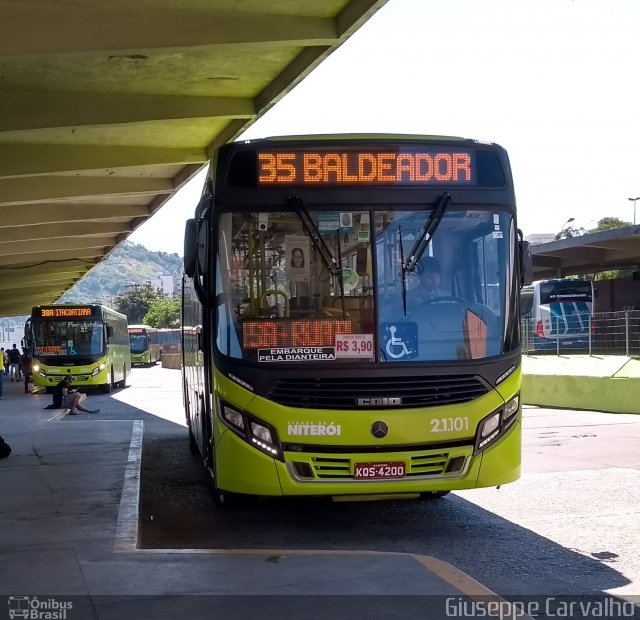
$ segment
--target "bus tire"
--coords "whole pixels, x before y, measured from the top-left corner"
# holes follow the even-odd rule
[[[432,492],[424,492],[420,494],[420,500],[434,500],[439,499],[449,494],[451,491],[434,491]]]
[[[105,384],[104,383],[101,387],[102,392],[106,394],[110,393],[114,384],[114,379],[113,366],[111,369],[109,382]]]
[[[215,505],[218,509],[225,510],[245,509],[250,507],[254,496],[231,492],[221,489],[217,487],[215,474],[205,460],[205,467],[207,472],[208,484]]]
[[[47,395],[48,394],[52,394],[54,388],[49,386],[45,387]]]
[[[118,387],[122,389],[124,389],[126,386],[127,373],[126,372],[126,364],[123,368],[123,377],[121,381],[119,382],[118,383]]]

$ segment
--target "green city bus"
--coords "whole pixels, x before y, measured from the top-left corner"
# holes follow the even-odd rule
[[[158,331],[158,335],[160,346],[160,350],[161,354],[176,354],[181,352],[181,348],[182,330],[178,328],[160,328]]]
[[[190,448],[203,459],[218,505],[227,506],[246,496],[330,496],[336,500],[379,499],[395,497],[439,497],[452,490],[501,485],[519,479],[521,456],[521,367],[519,292],[531,279],[531,254],[517,227],[514,189],[507,153],[499,145],[458,138],[418,136],[331,136],[274,138],[228,144],[217,149],[194,218],[186,224],[183,288],[183,384]],[[436,268],[440,287],[434,297],[423,295],[422,274]]]
[[[131,358],[131,363],[149,366],[154,365],[160,360],[161,346],[159,340],[159,330],[153,327],[142,325],[129,325],[128,330]]]
[[[125,387],[127,377],[131,370],[131,361],[126,316],[104,306],[91,304],[87,305],[66,305],[35,306],[25,326],[25,342],[33,357],[33,379],[35,387],[45,387],[49,393],[66,374],[73,376],[75,386],[79,388],[99,387],[106,394],[114,387]]]

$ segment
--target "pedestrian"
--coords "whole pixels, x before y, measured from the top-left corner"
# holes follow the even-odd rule
[[[9,375],[11,381],[20,381],[21,377],[20,368],[20,352],[17,348],[17,346],[14,342],[13,348],[9,350],[7,354],[9,361]]]
[[[25,393],[29,393],[29,383],[32,373],[32,358],[27,348],[23,348],[23,353],[20,359],[20,363],[23,376],[24,380]]]
[[[4,355],[0,355],[0,401],[3,397],[3,383],[6,366],[5,365],[5,357]],[[4,352],[4,349],[2,349],[2,352]]]
[[[77,415],[77,410],[83,412],[96,414],[100,412],[100,409],[91,410],[86,408],[80,404],[81,396],[77,389],[71,389],[71,384],[73,380],[72,376],[67,375],[54,387],[53,394],[53,408],[61,409],[69,409],[69,415]]]
[[[6,442],[2,436],[0,436],[0,459],[8,457],[11,454],[12,450],[8,443],[6,443]]]
[[[3,346],[0,350],[2,354],[4,366],[4,369],[3,374],[9,375],[8,374],[9,362],[7,353],[4,348]]]

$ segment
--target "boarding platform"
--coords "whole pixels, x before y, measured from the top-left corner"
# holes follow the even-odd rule
[[[108,419],[110,400],[118,395],[89,394],[90,406],[101,407],[101,415],[81,414],[72,418],[44,408],[52,397],[46,394],[25,394],[23,384],[4,381],[4,397],[0,402],[0,433],[14,450],[8,458],[0,460],[0,558],[0,605],[17,612],[10,617],[28,617],[18,614],[30,609],[66,611],[65,619],[210,617],[212,610],[225,610],[235,618],[277,617],[308,618],[310,610],[331,618],[374,617],[430,618],[446,617],[446,597],[455,601],[501,600],[484,586],[446,562],[432,557],[400,553],[310,550],[250,549],[140,549],[138,542],[138,515],[144,423],[140,420]],[[151,407],[156,406],[152,395],[145,398]]]
[[[522,399],[525,404],[556,408],[585,409],[614,413],[640,413],[640,359],[628,356],[612,355],[557,355],[531,354],[522,357],[523,368]]]

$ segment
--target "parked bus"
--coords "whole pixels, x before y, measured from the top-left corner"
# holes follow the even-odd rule
[[[46,388],[49,393],[64,376],[71,374],[74,379],[74,385],[79,388],[98,387],[107,394],[115,386],[124,387],[131,368],[131,363],[126,316],[102,305],[49,305],[34,307],[25,327],[25,342],[33,357],[33,380],[35,386]]]
[[[128,330],[131,358],[131,363],[150,366],[156,364],[160,357],[159,330],[153,327],[142,325],[129,325]]]
[[[168,353],[168,354],[181,352],[181,341],[182,333],[180,328],[162,328],[158,330],[158,335],[161,354]]]
[[[183,289],[183,380],[190,449],[202,456],[218,505],[227,506],[246,495],[281,496],[330,496],[337,499],[440,496],[455,489],[501,485],[519,478],[521,454],[521,367],[519,294],[522,284],[531,282],[531,255],[517,228],[514,191],[507,153],[497,145],[456,138],[398,136],[319,136],[269,139],[228,144],[218,149],[195,216],[186,226]],[[440,292],[433,298],[424,297],[420,282],[429,268],[438,270]]]
[[[594,308],[594,290],[592,281],[580,279],[549,279],[535,282],[523,289],[522,294],[532,297],[532,305],[526,319],[526,335],[533,350],[580,349],[587,349],[589,345],[590,331],[594,330],[593,316]]]

